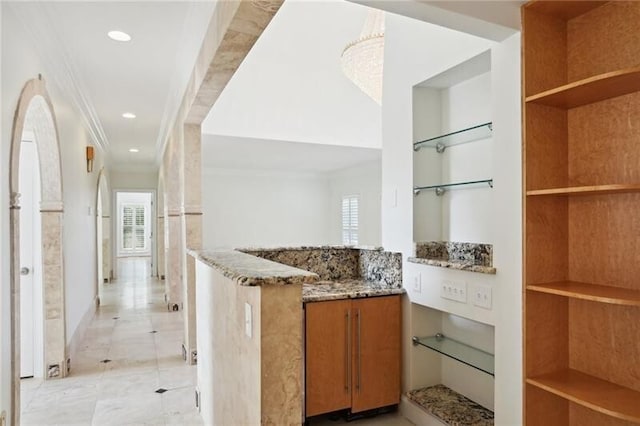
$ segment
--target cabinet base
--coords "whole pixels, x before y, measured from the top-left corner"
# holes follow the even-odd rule
[[[343,419],[348,422],[368,418],[374,417],[378,415],[386,414],[396,412],[398,411],[398,405],[392,405],[390,406],[382,407],[356,413],[352,413],[350,409],[342,410],[311,417],[305,419],[304,425],[307,426],[313,425],[314,421],[325,420],[329,419],[330,420],[335,421],[339,419]]]

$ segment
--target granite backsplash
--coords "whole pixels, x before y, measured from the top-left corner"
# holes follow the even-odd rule
[[[465,263],[474,265],[490,267],[493,266],[493,249],[491,244],[474,243],[443,241],[432,241],[428,242],[422,242],[416,243],[416,258],[439,260],[458,263]]]
[[[372,249],[343,246],[320,246],[318,247],[292,247],[270,248],[255,248],[239,249],[239,251],[279,263],[313,272],[319,275],[321,281],[338,281],[348,279],[361,279],[392,287],[402,288],[402,253],[393,253],[377,248]]]

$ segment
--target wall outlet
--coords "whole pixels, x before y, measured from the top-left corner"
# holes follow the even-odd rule
[[[245,302],[245,333],[247,337],[251,339],[252,337],[252,306],[248,303]]]
[[[413,285],[413,292],[416,293],[421,293],[421,273],[418,273],[418,274],[414,276]]]
[[[441,289],[441,298],[447,299],[463,303],[467,303],[467,283],[463,281],[448,281],[446,280],[442,282]]]
[[[476,306],[487,309],[492,309],[492,287],[485,285],[476,285],[473,290],[473,304]]]

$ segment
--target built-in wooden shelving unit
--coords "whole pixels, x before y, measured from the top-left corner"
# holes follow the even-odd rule
[[[640,423],[640,263],[640,143],[640,19],[640,1],[535,1],[523,5],[523,14],[524,232],[524,286],[525,420],[527,425],[557,425],[620,426]]]

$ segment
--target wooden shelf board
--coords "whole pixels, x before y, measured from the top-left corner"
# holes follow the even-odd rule
[[[527,285],[527,290],[535,291],[545,293],[585,300],[603,303],[631,306],[640,306],[640,291],[622,288],[569,281],[540,284],[531,284]]]
[[[640,191],[640,184],[611,184],[607,185],[583,186],[545,189],[531,190],[526,191],[526,195],[530,196],[551,195],[583,195],[606,194],[621,193],[636,192]]]
[[[632,422],[640,423],[640,392],[603,380],[575,370],[569,369],[526,379],[527,383],[583,406],[613,417]]]
[[[593,9],[607,3],[606,1],[544,1],[531,1],[525,5],[526,9],[536,12],[559,17],[565,20],[571,19],[588,12]]]
[[[640,67],[634,67],[622,70],[614,71],[599,75],[575,82],[553,89],[527,97],[525,102],[564,108],[572,108],[640,91]]]

